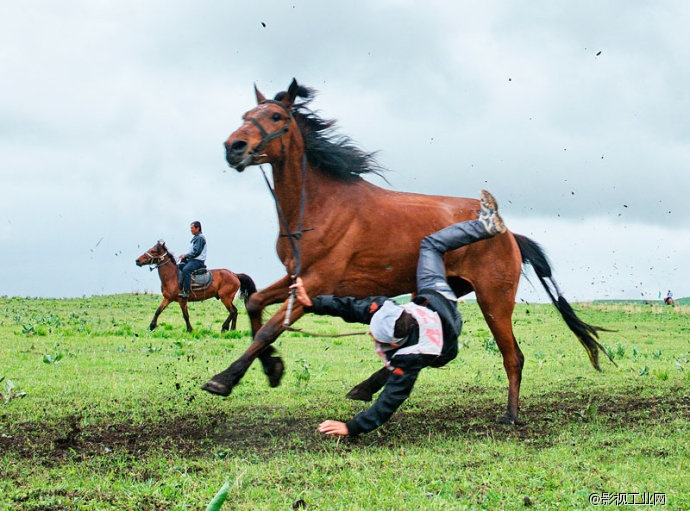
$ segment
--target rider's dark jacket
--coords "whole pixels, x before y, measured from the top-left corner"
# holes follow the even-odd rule
[[[412,301],[438,313],[442,325],[443,335],[443,345],[440,355],[412,354],[401,354],[396,357],[397,350],[385,351],[391,373],[383,390],[373,405],[347,422],[349,435],[353,436],[373,430],[386,422],[397,409],[409,396],[421,369],[428,366],[441,367],[456,357],[458,350],[458,340],[462,327],[462,319],[455,302],[449,300],[434,290],[421,290]],[[330,294],[314,297],[312,306],[305,307],[305,311],[317,314],[338,316],[349,322],[357,322],[369,324],[373,315],[388,298],[383,296],[379,296],[357,299],[350,297],[337,297]],[[419,343],[419,328],[415,327],[402,344],[401,348]]]
[[[199,234],[194,235],[190,242],[189,252],[182,257],[182,262],[187,262],[191,260],[196,259],[204,262],[206,258],[206,237],[201,233],[197,233]]]

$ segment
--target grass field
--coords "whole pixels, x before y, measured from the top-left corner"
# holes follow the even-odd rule
[[[175,303],[162,315],[159,328],[151,334],[146,328],[161,297],[154,295],[119,295],[65,300],[0,298],[0,510],[202,510],[227,480],[231,494],[222,509],[398,510],[403,509],[595,509],[656,497],[658,504],[639,507],[681,510],[690,509],[690,306],[664,307],[658,304],[628,303],[573,304],[584,321],[618,331],[601,334],[618,367],[602,359],[602,373],[593,370],[583,349],[549,304],[519,304],[514,315],[515,331],[526,358],[521,397],[521,424],[512,428],[495,423],[507,401],[507,384],[501,357],[474,302],[459,305],[465,319],[460,356],[445,369],[423,371],[412,396],[384,427],[356,439],[321,437],[314,429],[325,418],[347,419],[367,405],[343,399],[347,390],[380,367],[367,336],[328,339],[288,333],[275,343],[287,366],[281,387],[270,389],[258,363],[227,399],[199,391],[200,385],[239,356],[250,341],[248,321],[242,305],[237,331],[220,335],[225,310],[217,300],[189,305],[194,332],[188,333]],[[330,318],[311,316],[300,321],[299,326],[325,334],[366,329]]]

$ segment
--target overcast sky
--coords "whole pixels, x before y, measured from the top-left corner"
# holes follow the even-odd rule
[[[254,83],[269,97],[286,88],[293,78],[320,91],[312,106],[368,151],[376,151],[391,184],[372,177],[374,184],[403,191],[475,197],[484,186],[496,195],[508,227],[541,243],[551,257],[556,277],[569,300],[656,298],[670,288],[676,297],[690,296],[690,33],[690,3],[684,0],[651,2],[627,1],[531,2],[255,0],[244,3],[226,0],[165,1],[93,0],[59,2],[28,0],[0,3],[0,296],[71,297],[160,290],[157,274],[135,266],[134,259],[162,237],[176,254],[188,249],[190,221],[201,220],[209,245],[208,265],[250,274],[261,289],[285,273],[275,254],[276,212],[257,166],[239,174],[226,165],[222,143],[240,124],[241,115],[255,104]],[[523,280],[518,299],[543,302],[547,295]]]

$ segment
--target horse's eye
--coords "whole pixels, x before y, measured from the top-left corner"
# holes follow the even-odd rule
[[[278,113],[274,113],[272,116],[272,120],[275,122],[282,120],[282,116]]]

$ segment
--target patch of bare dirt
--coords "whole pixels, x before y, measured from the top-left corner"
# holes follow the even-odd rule
[[[84,425],[79,415],[66,416],[61,422],[50,425],[42,424],[39,420],[11,425],[9,433],[0,437],[0,450],[24,458],[32,458],[47,465],[59,463],[61,458],[86,459],[112,453],[142,457],[153,451],[172,451],[178,456],[215,456],[224,449],[234,454],[251,453],[259,454],[287,450],[322,450],[324,439],[316,432],[314,420],[272,413],[267,408],[246,414],[180,415],[153,419],[146,424],[130,424],[110,418],[98,424]],[[370,434],[344,441],[349,446],[400,443],[414,444],[428,441],[429,436],[472,439],[483,438],[512,438],[529,441],[531,445],[547,447],[556,441],[562,425],[576,421],[595,421],[602,426],[632,428],[653,422],[670,421],[680,417],[690,420],[690,397],[684,389],[676,389],[664,397],[641,397],[641,392],[627,392],[624,396],[590,395],[586,397],[569,392],[563,392],[531,397],[528,404],[521,410],[521,423],[514,427],[496,423],[503,407],[491,401],[468,406],[460,400],[455,405],[439,410],[408,410],[403,414],[397,414],[384,427],[385,435]]]

